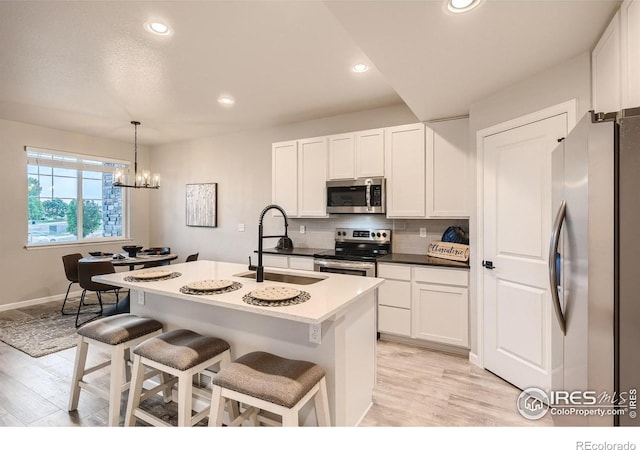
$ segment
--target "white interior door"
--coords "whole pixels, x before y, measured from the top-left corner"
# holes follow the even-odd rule
[[[483,138],[484,158],[484,261],[492,261],[493,269],[483,269],[484,301],[484,365],[489,370],[522,389],[532,387],[551,388],[551,345],[552,307],[550,299],[547,257],[552,220],[551,201],[551,152],[557,145],[557,140],[567,134],[567,114],[560,114]]]

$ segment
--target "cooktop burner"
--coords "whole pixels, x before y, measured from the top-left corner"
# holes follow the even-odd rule
[[[342,260],[355,261],[375,261],[378,257],[383,256],[391,252],[391,230],[367,229],[353,229],[337,228],[335,235],[335,249],[315,254],[313,258],[324,259]]]

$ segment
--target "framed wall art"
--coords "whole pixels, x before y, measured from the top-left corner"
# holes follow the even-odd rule
[[[186,184],[186,225],[197,227],[217,227],[217,183],[199,183],[195,184]]]

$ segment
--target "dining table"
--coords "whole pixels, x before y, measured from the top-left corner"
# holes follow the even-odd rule
[[[174,253],[162,254],[148,254],[140,253],[135,257],[131,257],[126,253],[109,254],[105,253],[103,255],[83,257],[79,261],[79,263],[88,263],[100,261],[111,261],[115,267],[129,267],[129,270],[135,270],[136,266],[144,266],[145,264],[160,263],[166,262],[168,264],[172,261],[177,259],[178,255]],[[118,302],[116,305],[103,309],[102,316],[108,316],[130,312],[130,297],[128,293],[127,296]]]

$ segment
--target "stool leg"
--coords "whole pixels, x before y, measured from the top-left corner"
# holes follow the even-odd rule
[[[222,426],[223,414],[224,412],[225,400],[222,396],[222,388],[217,385],[212,385],[212,395],[210,411],[209,420],[208,426],[215,426],[219,427]]]
[[[124,345],[115,345],[112,351],[111,360],[110,388],[109,391],[109,426],[118,426],[120,421],[120,414],[122,391],[123,380],[125,361]]]
[[[125,426],[134,426],[136,419],[133,413],[135,409],[139,407],[142,390],[142,387],[144,379],[144,367],[141,363],[141,359],[139,355],[134,355],[132,374],[132,380],[130,386],[126,412],[125,417]]]
[[[131,380],[131,368],[130,364],[131,360],[130,352],[130,348],[126,348],[124,352],[124,378],[127,383]]]
[[[282,419],[282,426],[285,427],[297,427],[299,424],[298,411],[294,409],[292,409],[283,414]]]
[[[83,377],[84,373],[88,350],[88,343],[84,340],[83,336],[78,336],[78,341],[74,369],[72,379],[72,384],[70,393],[70,397],[68,409],[70,411],[76,410],[78,405],[80,392],[81,389],[79,384]]]
[[[183,373],[178,376],[178,427],[188,427],[192,426],[191,422],[192,414],[192,407],[191,409],[193,391],[192,386],[193,378],[192,374],[187,373]]]
[[[330,419],[327,389],[326,384],[326,380],[323,376],[319,383],[319,388],[318,392],[314,395],[314,403],[318,426],[324,427],[325,426],[331,426]]]

